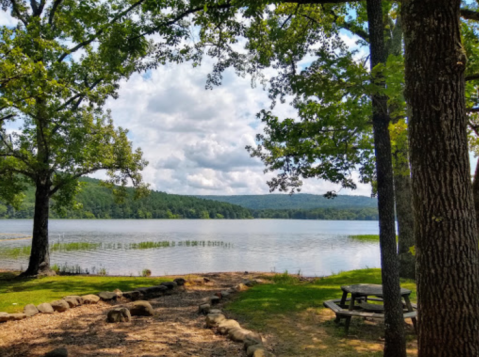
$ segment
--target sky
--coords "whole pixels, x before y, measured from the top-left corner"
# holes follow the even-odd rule
[[[258,111],[269,108],[270,102],[262,86],[252,87],[250,78],[240,78],[231,70],[226,71],[222,85],[211,90],[205,90],[206,76],[212,69],[212,60],[206,59],[201,67],[193,68],[190,63],[165,65],[146,74],[135,74],[128,80],[121,83],[118,99],[109,99],[105,107],[111,109],[115,124],[130,130],[129,136],[135,148],[140,147],[149,164],[143,172],[144,179],[152,189],[176,194],[203,195],[223,195],[266,194],[270,191],[266,181],[276,173],[264,173],[264,167],[259,159],[250,157],[245,149],[245,145],[255,145],[255,136],[263,131],[263,124],[255,117]],[[309,179],[303,182],[302,193],[321,194],[335,189],[341,194],[370,195],[370,186],[359,184],[357,190],[340,190],[340,186],[321,180]],[[294,117],[294,109],[286,104],[277,106],[274,112],[281,118]],[[3,10],[0,14],[0,25],[12,26],[16,23]],[[353,48],[356,40],[344,32],[343,39]],[[92,177],[103,178],[105,173],[97,173]]]

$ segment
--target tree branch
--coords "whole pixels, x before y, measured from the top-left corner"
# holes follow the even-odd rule
[[[64,60],[67,56],[90,44],[94,41],[104,32],[104,28],[99,30],[87,40],[84,41],[80,43],[76,46],[68,50],[68,51],[61,55],[57,61],[60,62]],[[112,19],[112,21],[107,25],[109,26],[115,23],[122,17],[126,15],[144,2],[146,0],[139,0],[124,11],[120,13]]]
[[[469,108],[465,111],[467,111],[467,113],[477,113],[479,112],[479,108]]]
[[[467,9],[461,9],[460,12],[462,17],[468,20],[472,20],[479,21],[479,12]]]
[[[17,17],[25,26],[26,28],[28,25],[28,21],[24,18],[23,17],[19,10],[18,5],[16,1],[17,0],[11,0],[12,8],[13,12],[15,13]]]
[[[473,75],[469,75],[465,77],[465,81],[470,81],[479,79],[479,74],[471,74]]]
[[[306,4],[335,4],[346,3],[364,1],[362,0],[284,0],[280,1],[283,3],[287,3]]]
[[[49,26],[53,26],[53,22],[55,14],[59,6],[62,2],[64,0],[55,0],[50,11],[48,23],[51,25]]]

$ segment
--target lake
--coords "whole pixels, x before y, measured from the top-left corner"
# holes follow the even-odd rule
[[[353,240],[347,235],[368,234],[378,234],[378,221],[268,220],[50,220],[50,244],[79,242],[92,243],[95,249],[77,250],[56,250],[51,252],[51,264],[76,266],[93,273],[104,268],[109,275],[139,275],[143,269],[150,269],[153,275],[165,275],[210,272],[253,271],[301,273],[305,276],[322,276],[341,271],[380,266],[379,244]],[[0,269],[25,269],[28,264],[28,255],[22,254],[15,256],[2,255],[1,252],[30,245],[31,239],[17,239],[31,236],[32,220],[0,220]]]

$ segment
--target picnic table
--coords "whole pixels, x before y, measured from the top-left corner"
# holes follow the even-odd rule
[[[329,308],[335,312],[336,316],[336,322],[339,322],[341,318],[345,318],[345,328],[348,332],[350,321],[353,316],[358,316],[374,318],[384,318],[384,308],[383,304],[378,304],[377,302],[383,302],[383,289],[382,285],[374,284],[355,284],[353,285],[340,286],[343,293],[341,300],[330,300],[324,302],[324,306]],[[404,318],[411,318],[415,329],[417,324],[416,317],[415,305],[411,303],[410,298],[411,291],[402,287],[400,292],[403,303]],[[372,304],[368,302],[376,302]]]

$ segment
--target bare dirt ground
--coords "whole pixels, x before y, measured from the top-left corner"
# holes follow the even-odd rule
[[[213,273],[199,275],[208,279],[197,279],[187,282],[185,289],[177,294],[149,300],[156,313],[150,317],[141,317],[133,316],[131,323],[106,323],[106,315],[113,305],[129,305],[125,300],[112,304],[101,302],[95,305],[85,305],[60,313],[56,312],[50,315],[41,314],[19,321],[10,321],[0,325],[0,357],[24,356],[40,356],[58,347],[66,347],[70,356],[108,356],[177,357],[196,356],[200,357],[247,356],[242,349],[242,344],[229,341],[223,336],[216,335],[209,329],[205,328],[205,317],[198,314],[198,305],[211,295],[241,282],[245,279],[254,279],[258,274],[250,273],[246,275],[242,273]]]

